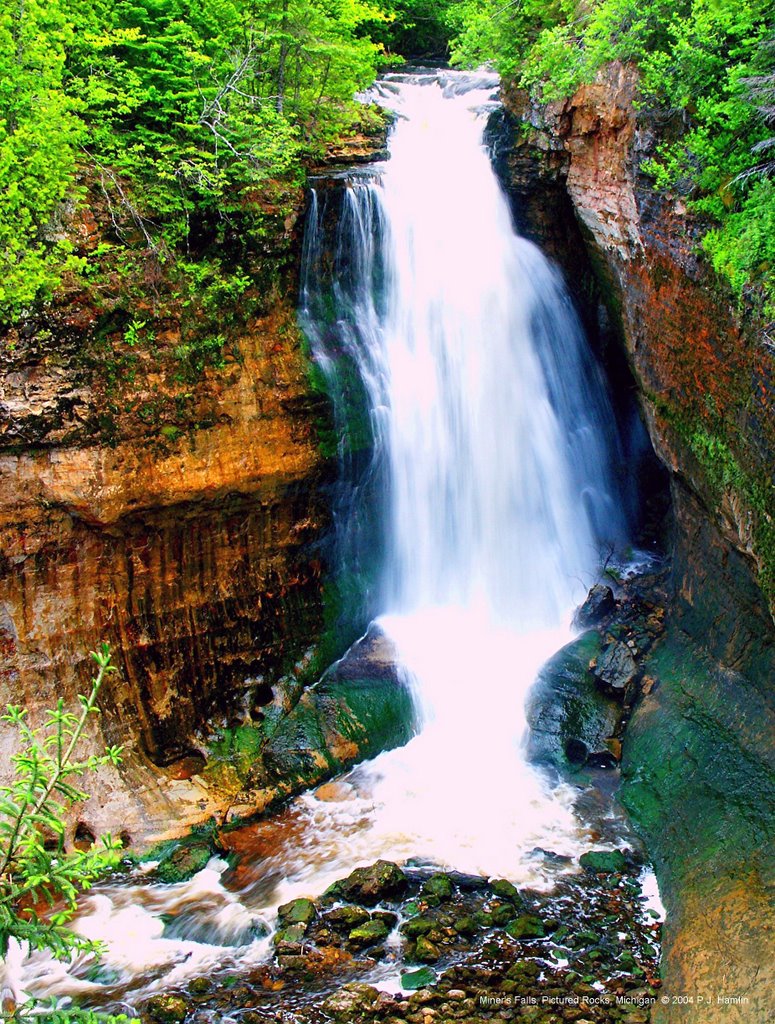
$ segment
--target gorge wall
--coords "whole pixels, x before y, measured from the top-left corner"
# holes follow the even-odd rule
[[[774,352],[766,327],[742,310],[698,254],[699,228],[681,196],[658,193],[641,166],[671,126],[635,109],[636,78],[633,70],[615,64],[567,102],[538,106],[517,89],[505,89],[505,104],[515,123],[510,133],[496,132],[496,155],[523,230],[550,246],[602,339],[625,354],[655,451],[669,472],[673,511],[673,597],[666,634],[645,664],[646,695],[635,710],[623,751],[624,801],[647,840],[667,906],[664,971],[667,1010],[658,1003],[654,1019],[669,1021],[765,1021],[772,987],[772,888],[775,866],[769,840],[775,826],[775,632],[773,467],[775,463]]]
[[[118,822],[131,840],[182,828],[233,802],[235,785],[222,786],[224,770],[209,779],[202,751],[217,729],[260,720],[277,696],[271,686],[284,677],[292,689],[301,682],[324,625],[319,539],[328,517],[323,483],[331,468],[319,451],[316,424],[327,417],[325,403],[313,392],[295,318],[297,237],[292,220],[278,225],[272,249],[259,254],[254,287],[259,293],[250,316],[240,318],[224,303],[219,315],[236,323],[222,360],[191,372],[182,343],[183,305],[158,298],[166,282],[150,281],[146,295],[133,295],[131,316],[122,309],[121,288],[108,300],[83,283],[71,282],[48,309],[23,321],[3,338],[0,372],[0,690],[4,702],[24,704],[34,721],[61,696],[71,706],[93,672],[88,652],[107,640],[118,672],[105,682],[100,702],[103,712],[90,737],[91,750],[112,742],[126,748],[121,774],[105,771],[81,817],[81,829],[117,831]],[[96,203],[66,226],[83,253],[95,249],[111,227]]]

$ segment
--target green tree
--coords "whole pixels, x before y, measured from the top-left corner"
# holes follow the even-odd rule
[[[767,184],[748,180],[772,142],[772,11],[768,0],[741,0],[733,5],[719,0],[548,0],[505,0],[465,0],[449,13],[456,34],[452,57],[459,63],[474,64],[488,58],[541,101],[569,97],[581,83],[591,82],[604,64],[616,60],[632,63],[639,69],[640,105],[651,110],[670,113],[674,124],[681,119],[683,131],[664,142],[645,169],[654,176],[656,187],[683,192],[693,210],[707,219],[706,247],[717,269],[728,277],[738,292],[754,280],[763,286],[763,294],[772,294],[773,243],[768,243],[768,231],[775,214],[771,206],[773,193]]]
[[[67,49],[73,38],[72,28],[58,0],[0,0],[0,308],[17,314],[38,296],[49,296],[65,272],[80,265],[73,259],[71,246],[59,235],[54,220],[57,209],[67,196],[77,200],[75,177],[78,147],[84,133],[78,114],[78,104],[66,93],[63,83]]]
[[[34,949],[47,949],[56,957],[64,957],[74,950],[95,949],[93,944],[66,928],[75,911],[77,896],[90,887],[92,881],[117,863],[120,844],[107,834],[86,850],[66,848],[65,825],[68,809],[88,797],[74,782],[103,764],[118,765],[121,749],[109,746],[104,755],[78,760],[73,758],[88,721],[98,712],[96,701],[105,677],[114,670],[107,644],[91,655],[98,666],[89,694],[80,696],[80,714],[68,711],[60,698],[56,708],[48,712],[43,726],[33,729],[28,725],[26,709],[10,705],[1,720],[17,730],[21,749],[11,758],[15,774],[9,785],[0,787],[0,956],[5,958],[11,938]],[[35,907],[44,900],[52,910],[42,918]]]

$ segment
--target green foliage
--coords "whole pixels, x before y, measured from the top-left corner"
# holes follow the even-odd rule
[[[354,92],[371,84],[382,59],[382,44],[369,38],[368,29],[386,25],[390,16],[368,0],[69,0],[0,0],[0,317],[14,318],[33,302],[49,298],[66,273],[80,272],[99,285],[121,257],[104,246],[87,258],[75,254],[66,227],[78,205],[86,200],[103,206],[115,231],[111,245],[135,254],[148,275],[154,263],[187,290],[186,270],[230,233],[255,241],[291,210],[303,177],[302,162],[350,127],[355,117]]]
[[[94,950],[96,946],[65,927],[75,912],[77,895],[89,888],[92,881],[117,863],[120,844],[107,834],[86,850],[65,848],[65,820],[68,809],[88,797],[74,782],[102,765],[120,763],[120,748],[108,747],[104,755],[77,761],[72,758],[89,719],[99,713],[95,702],[106,675],[114,671],[107,645],[92,654],[98,669],[88,696],[80,696],[80,714],[67,711],[61,698],[54,710],[48,711],[44,726],[34,729],[29,726],[25,709],[9,705],[2,719],[19,733],[20,749],[12,758],[14,776],[9,785],[0,788],[0,956],[5,957],[11,937],[33,949],[46,949],[56,957],[64,957],[73,951]],[[44,918],[39,915],[36,906],[45,900],[51,910]]]
[[[72,255],[72,247],[57,235],[51,220],[56,207],[68,193],[73,194],[77,148],[83,136],[83,125],[77,114],[77,102],[65,92],[63,83],[67,50],[73,39],[73,27],[57,4],[38,0],[0,0],[0,209],[0,310],[18,311],[39,296],[49,296],[64,272],[81,265]]]
[[[772,296],[772,224],[775,213],[772,190],[757,175],[774,169],[760,158],[773,147],[775,45],[772,41],[771,5],[765,0],[741,0],[733,5],[719,0],[549,0],[525,0],[513,5],[498,0],[464,0],[449,15],[456,34],[452,59],[469,65],[487,59],[542,101],[568,98],[580,84],[591,82],[604,64],[616,60],[636,64],[640,73],[641,105],[672,118],[674,127],[654,158],[644,165],[659,188],[685,193],[692,209],[707,218],[712,229],[705,246],[717,270],[727,276],[739,295],[753,281]]]
[[[381,6],[387,16],[383,20],[368,25],[368,31],[371,38],[384,45],[388,52],[406,58],[428,57],[445,58],[448,53],[450,37],[450,15],[457,5],[456,0],[382,0]]]
[[[775,208],[775,182],[769,179],[755,181],[747,194],[745,203],[739,204],[724,218],[720,227],[712,230],[705,236],[703,244],[711,259],[716,270],[730,280],[736,292],[741,293],[748,283],[760,283],[769,297],[768,314],[775,318]]]

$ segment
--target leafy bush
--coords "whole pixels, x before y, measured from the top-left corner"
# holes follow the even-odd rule
[[[456,33],[452,58],[465,65],[490,60],[540,100],[557,100],[571,95],[580,84],[591,82],[604,64],[616,60],[633,63],[640,69],[640,104],[660,113],[668,113],[684,129],[662,144],[645,169],[654,176],[656,187],[685,193],[689,206],[707,219],[712,230],[705,243],[717,270],[728,278],[739,295],[747,285],[758,284],[760,293],[772,296],[771,244],[766,235],[775,215],[773,192],[757,177],[775,170],[774,162],[763,160],[775,145],[771,132],[775,119],[775,47],[772,36],[771,5],[767,0],[740,0],[735,4],[706,0],[524,0],[517,4],[491,0],[465,0],[449,14]]]
[[[107,834],[93,843],[89,849],[68,849],[65,844],[66,818],[68,810],[88,797],[75,781],[103,765],[118,765],[121,749],[109,746],[104,755],[76,761],[74,755],[88,722],[98,712],[96,700],[105,677],[113,671],[109,647],[105,645],[91,655],[98,667],[89,694],[80,696],[80,713],[69,712],[60,698],[55,709],[47,712],[45,724],[35,730],[29,726],[25,709],[10,705],[1,720],[17,730],[21,748],[12,757],[14,776],[7,786],[0,787],[0,955],[5,960],[11,938],[33,949],[48,950],[54,957],[63,958],[74,952],[99,952],[99,946],[66,928],[75,911],[78,894],[90,888],[91,882],[118,862],[120,844]],[[95,1017],[91,1011],[42,1009],[35,1007],[35,1020],[57,1022],[123,1021],[127,1018]],[[41,903],[48,904],[48,913],[41,915],[38,909]],[[17,1020],[26,1010],[18,1009]]]

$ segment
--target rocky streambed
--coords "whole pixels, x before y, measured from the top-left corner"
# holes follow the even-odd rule
[[[658,994],[660,924],[655,910],[647,909],[639,880],[643,865],[633,851],[601,850],[584,855],[578,872],[560,876],[551,894],[516,888],[510,881],[400,867],[386,860],[355,870],[314,901],[302,897],[280,907],[271,960],[255,968],[222,977],[196,977],[180,990],[151,998],[137,1007],[144,1024],[290,1021],[313,1024],[329,1021],[429,1024],[447,1021],[522,1020],[536,1022],[579,1021],[645,1023]],[[536,850],[536,857],[553,858],[551,853]]]

